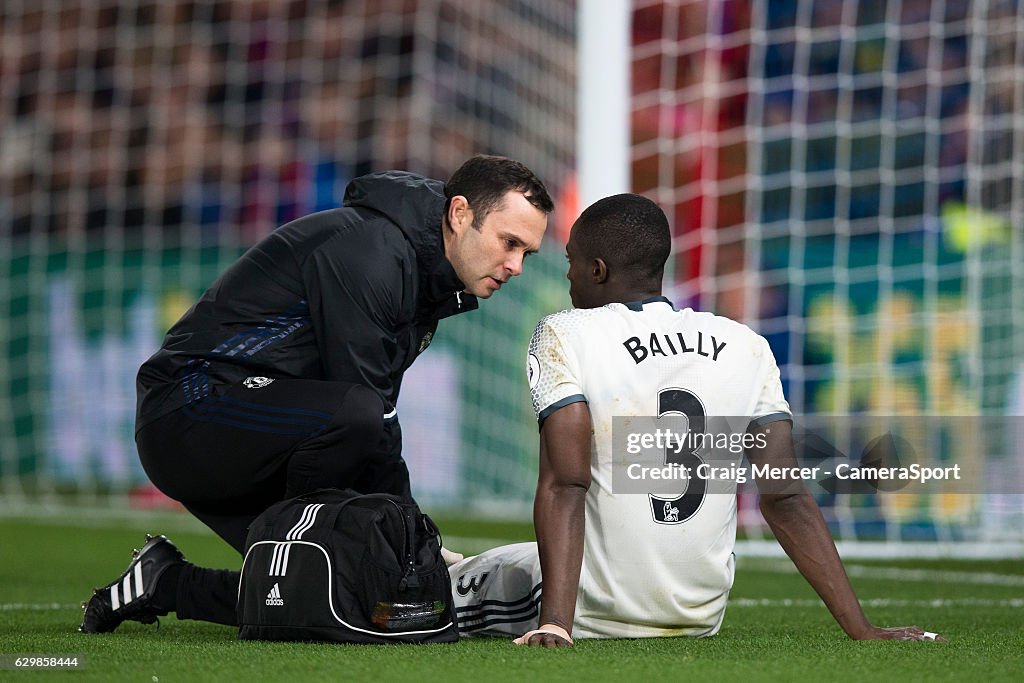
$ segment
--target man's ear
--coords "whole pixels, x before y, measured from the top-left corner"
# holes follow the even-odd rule
[[[459,195],[452,197],[450,202],[447,216],[448,222],[454,233],[458,235],[462,233],[464,228],[472,225],[473,213],[469,206],[468,201],[465,196]]]
[[[592,261],[591,268],[592,281],[597,284],[603,284],[608,278],[608,268],[606,262],[600,258],[596,258]]]

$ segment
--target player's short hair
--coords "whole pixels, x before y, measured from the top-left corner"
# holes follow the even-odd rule
[[[554,204],[541,180],[522,163],[506,157],[487,155],[476,155],[465,162],[452,174],[445,187],[445,212],[446,216],[453,196],[463,195],[473,211],[473,226],[479,229],[483,221],[490,212],[499,208],[506,193],[510,191],[522,192],[531,205],[547,214],[553,210]]]
[[[622,269],[640,280],[661,279],[671,248],[671,234],[668,221],[664,212],[656,203],[640,195],[625,193],[603,198],[585,209],[576,221],[572,229],[575,242],[588,257],[602,259],[611,267]]]

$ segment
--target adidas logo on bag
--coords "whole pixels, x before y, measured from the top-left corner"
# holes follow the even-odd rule
[[[266,597],[266,606],[284,606],[284,601],[281,595],[278,583],[276,582]]]

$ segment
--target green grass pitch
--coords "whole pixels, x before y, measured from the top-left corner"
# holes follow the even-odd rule
[[[856,587],[871,620],[881,625],[913,624],[947,635],[949,644],[848,641],[802,579],[779,560],[741,560],[724,626],[716,638],[583,641],[571,650],[546,651],[518,647],[502,639],[469,639],[453,645],[389,646],[240,642],[231,628],[164,617],[159,628],[129,622],[110,635],[79,634],[80,604],[94,586],[111,581],[127,564],[131,548],[141,544],[143,531],[166,532],[193,562],[213,566],[238,566],[237,555],[210,533],[178,520],[176,528],[141,522],[0,518],[0,654],[78,654],[84,663],[82,670],[50,673],[0,670],[0,682],[56,678],[83,681],[141,681],[155,683],[177,681],[484,681],[690,681],[835,680],[868,681],[1020,681],[1024,672],[1024,561],[922,561],[850,562]],[[528,525],[476,523],[451,519],[438,521],[451,539],[493,538],[519,540],[530,533]]]

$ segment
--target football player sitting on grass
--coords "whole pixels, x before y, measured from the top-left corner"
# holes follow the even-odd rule
[[[662,293],[662,276],[672,243],[667,218],[658,206],[641,196],[624,194],[599,200],[574,223],[566,249],[572,309],[548,316],[538,324],[529,348],[527,374],[540,427],[539,474],[534,510],[537,542],[504,546],[464,560],[450,568],[461,632],[518,635],[515,643],[551,647],[572,645],[574,638],[624,638],[715,635],[721,627],[734,575],[736,497],[692,476],[679,496],[614,492],[613,417],[685,415],[691,433],[703,432],[717,416],[742,417],[750,463],[788,469],[796,467],[790,408],[783,395],[780,374],[768,342],[744,325],[709,313],[677,308]],[[854,639],[943,640],[939,635],[914,627],[881,628],[868,621],[852,588],[818,506],[799,479],[769,481],[758,478],[761,512],[789,557],[824,602],[844,632]],[[697,468],[703,462],[693,453],[681,462]]]

